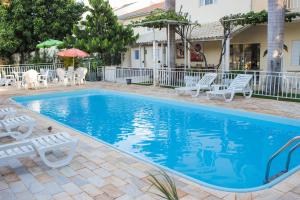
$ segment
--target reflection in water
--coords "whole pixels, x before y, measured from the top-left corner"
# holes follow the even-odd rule
[[[180,172],[199,180],[212,184],[225,187],[242,188],[258,186],[262,184],[267,158],[279,147],[298,133],[299,128],[281,124],[261,121],[249,118],[209,111],[198,107],[190,107],[182,105],[175,105],[139,98],[111,94],[100,94],[89,96],[76,96],[69,98],[37,99],[33,101],[22,101],[28,108],[41,113],[81,131],[98,138],[119,148],[136,154],[142,157]],[[284,162],[280,161],[287,155],[283,155],[274,163],[273,174],[282,169]],[[293,160],[293,167],[300,162],[300,157]]]

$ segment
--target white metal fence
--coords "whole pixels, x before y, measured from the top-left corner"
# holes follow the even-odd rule
[[[11,75],[15,72],[25,72],[31,69],[33,69],[37,71],[40,71],[40,69],[44,69],[54,71],[58,68],[64,67],[65,66],[61,63],[50,63],[52,64],[47,63],[43,64],[44,63],[40,64],[29,64],[11,65],[0,65],[0,73],[3,75]]]
[[[252,74],[253,78],[250,84],[254,91],[254,95],[262,96],[266,96],[285,99],[300,99],[300,73],[287,73],[289,72],[275,73],[271,74],[267,72],[263,71],[240,71],[218,72],[215,70],[204,70],[192,71],[180,69],[158,69],[156,78],[154,73],[155,73],[153,69],[141,68],[118,68],[114,67],[112,68],[105,68],[105,80],[107,81],[125,83],[127,79],[131,79],[131,82],[134,83],[155,84],[159,86],[166,87],[182,87],[186,85],[186,80],[188,79],[190,83],[192,79],[194,83],[197,83],[205,73],[213,72],[218,74],[217,78],[214,84],[218,84],[225,85],[229,86],[233,79],[239,74],[243,73]]]
[[[110,67],[104,67],[104,79],[105,81],[121,83],[126,83],[127,80],[130,80],[131,83],[140,84],[147,84],[145,85],[153,84],[153,69],[141,68],[130,68]]]

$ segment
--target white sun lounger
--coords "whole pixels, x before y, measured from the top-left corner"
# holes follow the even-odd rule
[[[2,129],[4,130],[0,130],[0,137],[4,137],[8,136],[12,137],[17,140],[22,140],[28,137],[32,134],[33,129],[35,126],[35,120],[28,116],[24,115],[21,116],[13,117],[12,117],[1,120],[0,121],[0,129]],[[14,129],[17,129],[21,127],[23,127],[27,128],[27,132],[26,130],[24,133],[20,131],[14,131]]]
[[[6,108],[0,108],[0,120],[1,120],[9,116],[12,116],[16,114],[16,110],[14,108],[8,107]]]
[[[215,73],[206,73],[198,82],[196,85],[190,85],[185,87],[175,88],[176,92],[179,94],[185,93],[188,92],[197,91],[195,95],[193,96],[199,96],[200,92],[204,90],[211,90],[211,86],[213,82],[214,82],[217,77],[217,74]]]
[[[48,166],[52,168],[57,168],[62,167],[68,165],[71,161],[73,159],[78,142],[78,138],[72,138],[69,134],[65,133],[58,133],[56,134],[48,135],[13,143],[12,144],[0,145],[0,161],[4,162],[9,160],[23,157],[27,157],[36,155],[40,156],[41,160]],[[48,158],[48,153],[54,151],[59,150],[63,150],[65,149],[69,150],[65,157],[54,161]]]
[[[210,99],[220,96],[224,98],[225,102],[231,102],[236,94],[238,93],[242,93],[243,94],[245,98],[251,98],[253,91],[250,85],[250,83],[253,77],[253,75],[247,74],[240,74],[236,76],[236,77],[231,83],[227,89],[219,89],[221,88],[217,84],[212,91],[208,91],[207,94],[208,98]]]

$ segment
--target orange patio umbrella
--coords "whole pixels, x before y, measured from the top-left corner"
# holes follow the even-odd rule
[[[72,57],[73,59],[73,67],[75,63],[74,59],[76,58],[74,57],[83,58],[91,56],[87,53],[81,50],[75,48],[71,48],[71,49],[64,50],[57,53],[58,56],[63,57]]]

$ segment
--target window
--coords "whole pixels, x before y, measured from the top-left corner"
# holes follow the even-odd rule
[[[134,52],[134,56],[135,60],[139,60],[140,55],[138,54],[140,53],[139,50],[135,50]]]
[[[291,51],[292,57],[292,61],[291,61],[293,66],[299,66],[300,64],[300,41],[293,41],[292,44],[292,53]]]
[[[231,45],[230,50],[230,69],[233,70],[259,70],[260,68],[260,44],[254,44],[235,44]]]
[[[217,3],[217,0],[200,0],[200,6],[203,6],[215,4]]]

